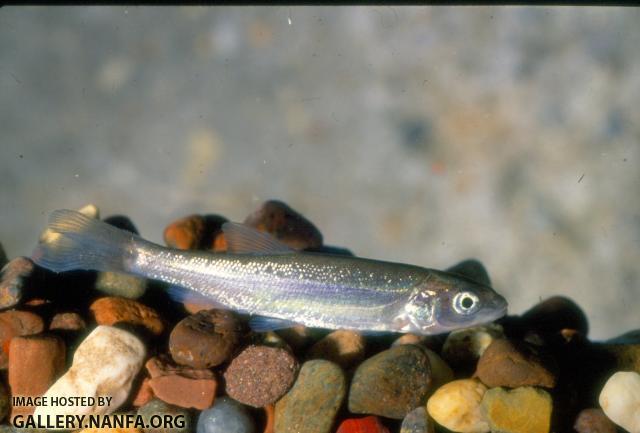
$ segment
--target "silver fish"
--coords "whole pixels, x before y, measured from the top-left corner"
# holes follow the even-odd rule
[[[184,288],[177,291],[182,297],[206,299],[226,308],[257,316],[252,321],[253,329],[261,331],[300,324],[312,327],[369,331],[409,332],[420,334],[435,334],[492,321],[506,314],[507,302],[491,288],[455,274],[409,265],[345,256],[296,252],[269,235],[240,224],[227,223],[222,227],[231,253],[213,253],[171,249],[149,242],[137,236],[71,210],[58,210],[51,214],[46,233],[31,257],[36,264],[56,272],[79,269],[122,272],[159,280]]]

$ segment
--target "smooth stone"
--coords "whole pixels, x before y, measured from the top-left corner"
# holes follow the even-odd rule
[[[283,202],[275,200],[271,200],[265,202],[254,212],[245,219],[244,224],[257,229],[271,234],[277,239],[295,249],[299,250],[311,248],[318,248],[322,245],[323,239],[319,230],[308,220]]]
[[[65,312],[61,313],[58,313],[54,315],[49,325],[49,330],[59,330],[74,331],[78,331],[82,330],[86,328],[86,323],[82,317],[78,313],[72,312]]]
[[[378,417],[374,416],[369,416],[361,418],[352,418],[344,420],[340,425],[336,433],[389,433],[389,430],[383,425]]]
[[[112,397],[111,404],[102,406],[38,406],[34,414],[43,416],[52,415],[108,414],[113,412],[127,400],[131,389],[132,382],[141,368],[146,352],[144,345],[136,336],[127,331],[118,328],[107,326],[98,326],[79,344],[74,353],[72,364],[68,371],[50,387],[44,395],[48,398],[56,396],[93,396]]]
[[[146,425],[149,425],[149,428],[142,428],[145,433],[188,433],[192,431],[191,415],[187,409],[181,408],[167,403],[159,399],[155,398],[137,410],[137,414],[143,418]],[[173,428],[163,425],[154,429],[150,424],[151,418],[163,417],[168,416],[175,423]]]
[[[440,425],[454,432],[467,433],[485,433],[489,431],[489,424],[481,409],[481,404],[483,397],[487,390],[486,386],[476,379],[460,379],[448,383],[437,389],[427,402],[426,408],[429,415]]]
[[[326,360],[312,360],[304,363],[301,368],[296,381],[290,391],[276,403],[275,424],[275,433],[297,433],[301,431],[308,433],[330,433],[336,416],[346,396],[347,384],[344,372],[338,365]]]
[[[130,299],[137,299],[144,295],[148,285],[148,280],[143,278],[116,272],[99,272],[96,279],[95,285],[95,289],[111,296],[120,297]]]
[[[634,371],[640,374],[640,344],[616,344],[604,343],[597,346],[602,349],[607,353],[613,357],[615,366],[614,365],[615,370],[622,371]]]
[[[401,345],[383,351],[366,360],[358,366],[353,377],[349,393],[348,407],[352,413],[377,415],[397,419],[403,419],[409,411],[425,403],[432,382],[430,365],[428,356],[421,348],[413,345]]]
[[[221,397],[217,399],[212,407],[201,412],[198,418],[197,424],[196,433],[255,433],[256,429],[255,424],[248,410],[241,404],[228,397]]]
[[[43,395],[64,371],[66,358],[66,349],[64,341],[56,335],[38,334],[36,335],[15,337],[11,340],[9,350],[8,381],[13,395],[37,397]],[[13,406],[11,416],[32,414],[35,409],[35,406]]]
[[[616,433],[616,425],[608,418],[606,416],[602,410],[598,408],[583,409],[577,416],[573,428],[579,433]]]
[[[469,370],[473,371],[478,360],[490,344],[497,339],[504,338],[503,328],[497,324],[490,324],[486,325],[452,331],[447,337],[443,345],[441,355],[444,360],[456,371],[461,370]]]
[[[196,368],[214,367],[228,361],[239,343],[241,328],[233,313],[226,310],[203,310],[180,321],[174,328],[169,337],[169,350],[173,359],[178,363]]]
[[[275,425],[275,404],[271,404],[264,407],[265,417],[266,419],[264,428],[263,433],[274,433]]]
[[[488,420],[492,432],[509,433],[546,433],[550,432],[551,417],[553,406],[551,396],[544,390],[532,387],[522,387],[509,390],[502,388],[492,388],[486,392],[482,401],[482,409]]]
[[[307,359],[325,359],[333,362],[339,365],[345,370],[349,370],[362,362],[365,355],[366,345],[366,341],[360,332],[345,330],[338,330],[332,332],[314,344],[307,353]]]
[[[10,308],[18,304],[22,299],[28,288],[30,278],[33,274],[35,267],[34,263],[28,258],[24,257],[16,257],[1,268],[0,273],[0,309],[5,309]]]
[[[506,339],[499,339],[493,341],[478,361],[476,374],[483,383],[489,387],[509,387],[514,388],[524,386],[537,386],[549,388],[554,388],[557,379],[536,351],[533,346],[523,344],[514,343]]]
[[[556,333],[563,329],[574,329],[586,336],[589,330],[587,317],[580,307],[572,300],[566,297],[560,296],[555,296],[544,300],[522,314],[521,317],[527,328],[532,328],[545,333],[550,334]]]
[[[197,369],[173,364],[166,358],[153,357],[146,362],[145,366],[151,377],[148,383],[156,397],[170,404],[185,408],[194,408],[200,410],[210,407],[213,403],[217,386],[217,382],[214,373],[208,369]]]
[[[227,395],[243,404],[258,408],[274,403],[278,400],[290,389],[294,382],[299,368],[298,362],[288,350],[266,346],[252,345],[246,348],[233,359],[224,373]]]
[[[406,415],[401,424],[400,433],[434,433],[435,431],[434,425],[429,417],[425,407],[419,407],[413,410]]]
[[[152,389],[149,383],[151,379],[149,377],[145,377],[140,384],[139,388],[134,394],[135,396],[132,401],[132,405],[135,407],[139,407],[143,406],[149,402],[155,397]]]
[[[431,388],[431,392],[454,379],[454,372],[440,356],[435,351],[428,348],[423,345],[425,340],[412,334],[407,334],[395,340],[391,347],[394,347],[407,344],[412,344],[419,347],[428,355],[431,368],[432,383]]]
[[[167,226],[163,233],[163,237],[166,244],[173,248],[188,250],[207,250],[216,249],[216,239],[222,234],[221,227],[228,220],[220,215],[203,215],[193,214],[174,221]],[[221,245],[218,245],[218,252]],[[226,244],[224,249],[226,251]]]
[[[158,313],[153,309],[141,303],[134,300],[118,297],[104,297],[98,299],[91,304],[90,308],[98,324],[110,326],[119,323],[126,323],[128,324],[142,326],[155,335],[160,335],[164,329],[164,325]]]
[[[8,367],[8,350],[10,341],[13,337],[29,335],[40,333],[44,330],[44,323],[41,317],[31,312],[25,311],[11,310],[0,313],[0,346],[3,350],[0,350],[0,369],[4,369]]]
[[[283,338],[292,349],[297,353],[303,351],[321,338],[322,330],[305,327],[304,325],[297,325],[285,329],[277,330],[276,334]]]
[[[626,372],[618,371],[608,379],[599,395],[599,403],[605,414],[614,423],[632,433],[640,433],[640,374],[636,372]]]

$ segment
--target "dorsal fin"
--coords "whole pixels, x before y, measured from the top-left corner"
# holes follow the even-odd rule
[[[226,222],[221,226],[227,242],[229,252],[236,253],[282,254],[296,252],[296,250],[279,241],[269,234],[257,230],[253,228],[240,223]]]

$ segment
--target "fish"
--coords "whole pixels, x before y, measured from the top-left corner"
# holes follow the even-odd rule
[[[51,213],[47,228],[30,258],[39,266],[57,272],[76,270],[110,271],[130,274],[168,283],[172,298],[182,301],[200,301],[251,316],[249,324],[256,331],[261,332],[289,327],[299,324],[310,327],[330,329],[345,329],[372,333],[391,332],[431,335],[494,321],[506,314],[508,302],[489,286],[465,277],[462,273],[447,272],[411,265],[351,256],[296,251],[268,234],[239,223],[226,222],[222,227],[229,248],[225,253],[173,249],[150,242],[137,235],[71,210],[61,209]]]

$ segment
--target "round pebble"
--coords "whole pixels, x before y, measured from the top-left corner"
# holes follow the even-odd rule
[[[288,350],[279,348],[251,345],[243,350],[240,354],[233,359],[224,374],[226,385],[226,392],[234,399],[244,404],[255,407],[262,407],[275,402],[283,396],[290,388],[294,382],[299,367],[298,363]]]
[[[52,319],[49,326],[49,330],[58,330],[77,331],[82,330],[86,328],[86,324],[83,318],[78,314],[74,312],[65,312],[63,313],[57,313]]]
[[[574,329],[586,336],[588,332],[588,322],[585,314],[579,306],[572,300],[566,297],[560,296],[555,296],[545,300],[523,313],[521,317],[526,326],[547,333],[556,333],[563,329]]]
[[[169,350],[173,359],[178,363],[196,368],[204,368],[217,366],[228,360],[237,346],[239,339],[239,326],[232,312],[224,310],[204,310],[187,317],[178,323],[171,332],[169,339]]]
[[[255,424],[251,416],[245,407],[228,397],[222,397],[217,399],[212,407],[201,412],[198,418],[197,424],[196,433],[252,433],[256,432]]]
[[[487,325],[452,331],[447,337],[443,345],[441,354],[443,359],[455,370],[465,371],[470,370],[472,371],[480,357],[493,341],[504,337],[504,333],[502,327],[496,324]]]
[[[382,423],[378,417],[374,416],[369,416],[361,418],[353,418],[344,420],[340,425],[336,433],[389,433],[389,431]]]
[[[482,409],[486,416],[492,431],[508,433],[548,433],[550,429],[552,406],[551,396],[544,390],[532,387],[521,387],[510,390],[503,388],[492,388],[486,392],[482,401]]]
[[[493,341],[484,352],[478,362],[476,373],[480,380],[489,387],[498,387],[502,386],[514,388],[524,386],[539,386],[549,388],[554,388],[556,381],[556,377],[545,365],[541,358],[534,350],[533,346],[522,344],[515,344],[505,339],[499,339]]]
[[[448,383],[436,390],[434,394],[429,398],[426,408],[428,413],[437,423],[454,432],[465,433],[485,433],[490,430],[488,422],[481,409],[481,402],[488,388],[476,379],[460,379]]]
[[[360,364],[354,374],[349,393],[349,409],[352,413],[371,414],[397,419],[403,419],[409,411],[425,403],[431,384],[431,369],[428,356],[421,348],[413,345],[401,345],[389,349],[377,354]]]
[[[426,408],[423,406],[413,410],[406,415],[401,424],[400,433],[435,433],[434,425],[427,413]]]
[[[138,409],[137,413],[141,416],[144,421],[145,425],[149,425],[149,427],[142,430],[147,433],[188,433],[192,431],[191,426],[191,419],[190,414],[186,409],[171,405],[159,399],[155,398]],[[166,414],[175,424],[171,427],[165,425],[155,428],[151,427],[150,421],[152,417],[157,418],[163,418]]]
[[[602,410],[597,408],[589,408],[581,411],[576,418],[573,428],[579,433],[616,433],[616,426],[612,421],[608,419]]]
[[[0,370],[8,367],[8,346],[10,341],[13,337],[36,334],[44,330],[44,322],[39,316],[31,312],[13,310],[0,313],[0,344],[2,348],[0,351]]]
[[[616,424],[632,433],[636,433],[640,432],[640,375],[636,372],[619,372],[613,374],[606,382],[599,396],[599,403],[607,417]]]
[[[89,309],[93,312],[96,322],[100,325],[105,325],[110,326],[119,323],[124,323],[142,326],[155,335],[160,335],[164,329],[163,323],[157,312],[151,308],[139,302],[129,299],[117,297],[103,297],[93,302]]]
[[[25,257],[16,257],[0,269],[0,309],[4,309],[12,307],[16,305],[21,301],[26,290],[29,279],[32,275],[35,268],[34,263],[29,259]]]
[[[173,222],[166,227],[163,233],[164,240],[167,246],[179,249],[188,250],[201,248],[205,230],[205,217],[195,214],[184,217]]]
[[[121,273],[111,272],[100,272],[97,276],[95,284],[95,289],[111,296],[120,297],[130,299],[137,299],[143,296],[147,288],[148,283],[147,279]]]
[[[346,370],[348,370],[362,362],[364,358],[366,346],[366,342],[363,336],[358,332],[347,330],[337,330],[329,334],[313,345],[309,350],[307,354],[307,359],[325,359],[333,362],[339,365]]]
[[[346,380],[344,372],[338,365],[326,360],[312,360],[304,363],[301,368],[296,381],[290,391],[276,403],[275,424],[275,433],[298,433],[302,431],[306,433],[330,433],[336,416],[346,396]]]

